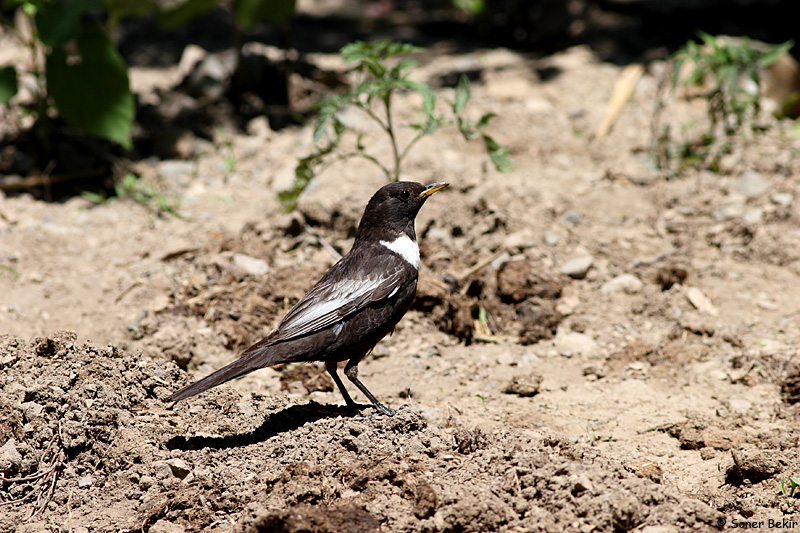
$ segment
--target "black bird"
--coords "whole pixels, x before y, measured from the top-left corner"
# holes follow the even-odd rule
[[[244,351],[240,358],[223,368],[167,397],[166,401],[182,400],[256,370],[282,363],[323,361],[349,407],[357,406],[350,396],[337,372],[337,363],[346,360],[345,374],[366,396],[380,413],[391,415],[396,411],[382,405],[358,378],[358,364],[385,335],[390,334],[412,304],[416,291],[420,258],[414,224],[417,214],[428,197],[449,185],[443,181],[425,186],[414,182],[394,182],[379,189],[368,202],[358,228],[353,246],[286,315],[275,329],[263,339]]]

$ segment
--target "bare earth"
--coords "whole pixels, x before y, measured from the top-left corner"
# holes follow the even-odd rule
[[[140,163],[140,174],[182,200],[179,220],[125,200],[94,206],[79,198],[53,205],[22,196],[0,201],[0,377],[0,531],[358,531],[702,531],[731,529],[745,521],[800,529],[799,490],[789,497],[789,477],[800,475],[798,412],[800,321],[800,143],[788,124],[774,124],[767,134],[739,142],[718,172],[692,170],[669,182],[658,175],[648,153],[659,65],[649,69],[607,139],[590,140],[622,69],[596,61],[586,49],[575,49],[535,62],[503,50],[429,60],[419,73],[424,80],[457,69],[481,68],[484,80],[473,85],[470,113],[496,112],[490,131],[511,153],[515,170],[503,176],[492,169],[478,145],[465,143],[448,129],[420,143],[409,160],[405,178],[422,182],[449,180],[451,188],[428,201],[417,222],[424,267],[418,304],[360,367],[363,381],[389,407],[408,406],[392,417],[347,414],[331,382],[313,365],[263,370],[173,407],[158,399],[232,360],[244,346],[262,337],[335,260],[321,242],[346,252],[364,204],[384,180],[368,163],[335,164],[303,195],[297,214],[283,214],[274,194],[291,183],[294,161],[310,150],[311,128],[219,134],[232,142],[234,168],[222,148],[206,150],[187,162]],[[664,119],[701,131],[705,116],[702,101],[670,101]],[[593,258],[583,280],[560,274],[569,259]],[[420,102],[401,96],[394,107],[407,119]],[[388,155],[385,140],[376,131],[366,136],[371,150]],[[558,75],[541,82],[536,69],[553,69]],[[148,72],[133,72],[134,82],[146,85]]]

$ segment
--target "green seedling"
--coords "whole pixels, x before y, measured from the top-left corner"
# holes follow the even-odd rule
[[[789,488],[786,487],[785,478],[783,475],[778,483],[778,486],[780,491],[784,496],[793,497],[796,489],[800,484],[800,476],[789,476]]]
[[[478,139],[482,141],[492,163],[499,172],[507,172],[511,167],[507,149],[500,146],[485,130],[494,114],[486,113],[473,123],[464,113],[470,98],[469,81],[463,76],[454,91],[453,99],[441,110],[437,108],[436,96],[428,84],[409,79],[409,75],[418,62],[397,57],[424,51],[416,46],[383,40],[370,43],[357,42],[346,45],[339,51],[345,62],[353,64],[360,81],[345,94],[328,97],[317,104],[318,114],[313,135],[314,148],[311,154],[300,159],[295,169],[295,180],[292,187],[279,193],[278,200],[290,209],[294,208],[298,197],[313,179],[334,163],[356,157],[366,160],[377,166],[389,181],[399,181],[403,164],[412,149],[423,137],[432,135],[442,127],[455,126],[466,141]],[[391,157],[382,157],[370,152],[365,142],[365,134],[346,125],[340,117],[344,110],[358,108],[390,139]],[[421,97],[421,108],[417,119],[408,123],[398,124],[392,100],[397,92],[416,91]],[[411,137],[404,135],[399,135],[402,129],[411,130]]]

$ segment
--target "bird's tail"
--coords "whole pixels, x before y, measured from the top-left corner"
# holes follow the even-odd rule
[[[196,395],[217,386],[261,368],[276,364],[280,361],[271,362],[267,353],[261,348],[245,354],[235,361],[207,376],[177,391],[163,400],[169,402],[182,400]]]

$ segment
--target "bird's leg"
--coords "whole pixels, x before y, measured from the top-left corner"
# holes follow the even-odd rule
[[[390,409],[384,406],[366,387],[358,378],[358,367],[357,369],[358,360],[350,360],[345,368],[345,374],[351,382],[355,384],[368,398],[376,409],[383,414],[390,416],[395,414],[397,410]]]
[[[348,407],[356,407],[357,405],[352,399],[345,387],[338,373],[338,361],[325,361],[325,367],[327,371],[331,376],[341,393]]]

